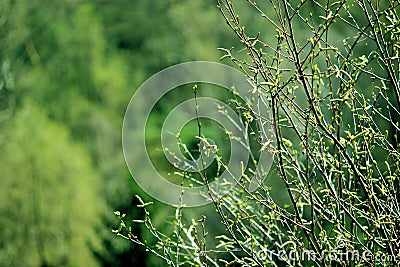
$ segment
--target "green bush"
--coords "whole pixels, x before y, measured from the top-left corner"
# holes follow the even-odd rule
[[[257,87],[255,94],[263,95],[271,106],[276,142],[272,144],[259,143],[259,147],[268,146],[275,154],[275,165],[264,183],[254,193],[248,190],[249,177],[244,173],[239,185],[226,195],[213,201],[219,219],[210,221],[203,215],[195,215],[185,207],[177,207],[174,222],[175,234],[167,237],[152,225],[148,202],[138,206],[145,210],[145,216],[132,225],[124,221],[124,215],[116,212],[122,223],[115,232],[137,244],[141,244],[172,266],[316,266],[394,266],[400,263],[400,192],[399,188],[400,164],[399,141],[400,101],[399,42],[400,34],[399,3],[394,1],[306,1],[240,1],[217,0],[218,7],[226,22],[242,45],[240,49],[222,49],[226,54],[222,57],[235,63]],[[155,244],[142,240],[129,233],[137,224],[143,224],[159,241]],[[218,234],[208,235],[208,229],[216,227],[221,224],[225,230]],[[252,110],[236,101],[238,113]],[[251,128],[255,141],[263,129]],[[263,27],[253,21],[264,20]],[[254,149],[255,159],[260,150]],[[261,121],[253,111],[252,116]]]

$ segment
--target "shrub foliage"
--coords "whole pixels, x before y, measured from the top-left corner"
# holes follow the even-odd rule
[[[268,146],[275,152],[275,170],[268,177],[272,182],[261,185],[255,192],[248,191],[249,178],[244,174],[238,186],[228,194],[213,201],[226,233],[213,237],[219,244],[208,244],[205,215],[194,219],[183,216],[184,207],[177,207],[174,221],[175,235],[165,236],[153,226],[146,202],[139,206],[145,210],[145,217],[135,223],[144,224],[159,242],[153,246],[131,234],[132,226],[125,223],[122,214],[116,213],[122,222],[116,233],[144,246],[165,260],[171,266],[189,265],[198,266],[361,266],[393,266],[400,263],[400,195],[399,191],[400,159],[399,147],[400,89],[399,54],[400,35],[399,2],[363,0],[315,1],[311,0],[291,1],[239,1],[217,0],[218,9],[242,45],[239,49],[224,49],[224,59],[229,59],[241,69],[256,86],[255,95],[260,94],[268,100],[277,142],[268,145],[258,138],[262,130],[251,126],[251,119],[262,120],[248,107],[235,100],[239,113],[251,112],[245,118],[261,148]],[[277,200],[273,195],[274,185],[278,181],[284,184],[285,201]],[[265,28],[252,28],[252,20],[263,19]],[[240,10],[251,9],[251,18],[241,18]],[[274,36],[265,34],[272,30],[276,31]],[[256,159],[258,150],[253,150]]]

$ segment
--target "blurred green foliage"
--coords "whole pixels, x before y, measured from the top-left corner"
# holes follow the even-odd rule
[[[1,248],[0,253],[1,265],[20,266],[36,266],[45,265],[60,266],[64,265],[79,266],[92,266],[96,263],[93,258],[91,249],[88,244],[97,249],[101,249],[101,236],[96,233],[95,229],[101,227],[101,215],[104,211],[106,201],[100,196],[101,177],[94,167],[88,152],[80,143],[74,142],[66,128],[59,123],[48,118],[45,112],[34,102],[25,102],[4,129],[2,133],[3,140],[0,158],[0,167],[2,171],[2,184],[0,208],[1,212],[0,223]]]
[[[147,78],[159,70],[175,63],[193,60],[217,60],[221,54],[216,48],[222,46],[228,39],[234,45],[232,34],[228,31],[213,2],[200,0],[182,1],[173,0],[137,1],[122,0],[112,1],[88,1],[2,0],[0,5],[0,177],[2,184],[0,188],[0,266],[132,266],[157,264],[153,256],[146,254],[143,248],[132,246],[129,242],[115,237],[110,231],[115,225],[114,210],[122,210],[134,217],[141,214],[135,207],[134,193],[143,193],[134,183],[125,165],[121,149],[121,128],[125,108],[136,88]],[[169,209],[158,202],[156,208],[158,216],[155,223],[169,230],[165,218]],[[158,140],[156,132],[163,116],[155,117],[155,121],[149,130],[151,139]],[[162,110],[170,109],[166,102],[159,105]],[[183,95],[175,94],[169,98],[179,100]],[[135,231],[141,235],[141,228]]]

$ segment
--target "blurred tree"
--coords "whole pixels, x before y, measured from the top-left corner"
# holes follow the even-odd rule
[[[1,140],[2,150],[0,171],[2,179],[5,183],[1,190],[0,227],[3,231],[0,235],[0,265],[23,266],[55,265],[94,266],[97,262],[91,250],[103,251],[100,240],[112,232],[104,223],[104,216],[112,216],[112,209],[106,203],[112,195],[128,199],[127,177],[119,149],[119,125],[116,113],[106,111],[101,103],[110,103],[110,107],[115,107],[115,98],[102,96],[100,91],[105,83],[104,72],[114,70],[107,76],[114,77],[122,68],[114,68],[118,58],[110,60],[110,64],[102,68],[105,43],[101,33],[101,24],[96,21],[89,5],[77,5],[67,2],[52,2],[51,6],[44,1],[3,1],[0,6],[2,12],[0,61],[2,65],[0,88],[2,123]],[[128,87],[108,84],[110,90],[119,89]],[[108,83],[126,80],[117,78]],[[20,164],[28,167],[21,169]]]
[[[100,215],[105,208],[105,204],[99,193],[99,174],[93,167],[89,154],[84,147],[74,142],[65,127],[49,119],[46,112],[37,107],[37,103],[29,102],[16,113],[12,121],[3,127],[0,160],[0,168],[2,175],[2,186],[0,190],[0,261],[3,266],[96,266],[97,263],[87,244],[99,249],[101,244],[99,234],[94,230],[101,224]]]
[[[192,60],[217,60],[219,54],[216,48],[234,38],[224,28],[223,20],[214,8],[215,3],[198,0],[186,1],[177,0],[133,1],[126,0],[108,1],[47,1],[5,0],[0,2],[0,143],[1,149],[0,176],[4,184],[0,190],[0,265],[95,265],[95,260],[88,250],[93,250],[96,258],[103,266],[153,265],[158,263],[140,247],[132,247],[130,243],[112,235],[111,230],[115,225],[113,210],[117,209],[129,213],[131,217],[141,217],[142,211],[136,209],[136,203],[132,196],[137,193],[143,193],[133,181],[125,165],[121,149],[121,127],[125,109],[134,91],[145,79],[161,69],[172,64]],[[160,113],[166,112],[183,99],[193,97],[179,92],[171,95],[159,105]],[[155,224],[168,231],[174,228],[167,224],[165,218],[170,211],[158,202],[155,207],[158,217]],[[165,116],[154,116],[154,122],[150,127],[149,142],[156,142],[159,137],[157,133]],[[88,202],[94,210],[85,210]],[[168,166],[160,164],[159,168],[164,171]],[[139,227],[135,233],[141,235],[142,231]],[[155,155],[157,161],[163,155]],[[221,95],[218,91],[211,94]],[[78,247],[83,253],[77,253]]]

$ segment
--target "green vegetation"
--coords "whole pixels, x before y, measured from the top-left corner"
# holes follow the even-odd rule
[[[311,249],[319,257],[327,250],[355,250],[382,258],[397,257],[394,261],[371,261],[370,266],[395,266],[399,264],[400,238],[399,140],[400,102],[399,61],[400,3],[388,0],[376,1],[270,1],[136,0],[54,0],[1,0],[0,5],[0,181],[0,266],[329,266],[365,266],[365,258],[350,262],[330,259],[294,262],[267,252],[283,250],[300,252]],[[218,61],[222,57],[224,63],[240,68],[257,87],[255,94],[266,98],[272,110],[277,142],[268,144],[259,139],[260,131],[256,126],[257,114],[233,96],[199,84],[199,95],[222,99],[236,109],[250,129],[252,152],[257,162],[260,148],[274,150],[275,162],[264,183],[254,192],[248,192],[247,187],[256,162],[249,164],[239,185],[227,195],[214,201],[214,205],[191,209],[169,207],[150,198],[134,182],[124,162],[121,145],[121,129],[125,109],[134,91],[149,77],[158,71],[174,64],[194,60]],[[191,84],[187,95],[175,90],[159,102],[148,126],[147,142],[152,159],[161,173],[167,174],[175,171],[162,154],[159,130],[168,112],[183,100],[194,97]],[[182,130],[182,140],[196,156],[198,124],[194,120]],[[204,120],[202,134],[213,137],[221,150],[228,141],[219,126]],[[215,163],[206,174],[212,180],[223,163]],[[194,177],[206,178],[201,172]]]
[[[398,14],[400,7],[398,2],[386,1],[236,1],[220,0],[217,7],[242,46],[237,49],[221,49],[226,53],[223,58],[232,60],[255,85],[254,96],[268,101],[272,114],[272,121],[256,113],[257,106],[249,107],[237,99],[234,103],[251,130],[250,134],[259,145],[252,149],[255,159],[261,148],[274,151],[276,165],[269,174],[266,182],[252,193],[248,187],[254,168],[250,166],[243,174],[239,186],[223,197],[214,197],[210,192],[218,218],[198,215],[194,217],[185,206],[176,209],[174,234],[163,235],[163,229],[156,229],[152,223],[152,206],[146,202],[138,205],[146,211],[142,221],[137,221],[133,226],[144,224],[158,240],[155,246],[144,245],[171,266],[366,266],[396,266],[400,263],[399,192],[400,154],[399,131],[400,105],[399,38],[400,26]],[[272,124],[276,135],[275,144],[262,139],[264,128],[251,125],[254,120]],[[116,233],[136,242],[141,240],[129,233],[131,225],[121,214],[116,214],[122,222]],[[199,173],[204,185],[209,183],[208,174]],[[215,230],[217,224],[225,229],[218,234]],[[263,18],[264,26],[260,26],[255,18]]]
[[[223,20],[215,10],[214,3],[175,1],[47,1],[5,0],[0,2],[0,175],[2,183],[0,190],[0,266],[118,266],[151,264],[151,257],[140,247],[134,247],[127,241],[115,237],[111,231],[117,223],[113,215],[114,209],[122,210],[134,216],[140,216],[141,212],[136,207],[137,202],[133,195],[143,193],[134,183],[125,165],[121,147],[121,130],[123,117],[126,106],[135,89],[147,78],[160,69],[175,63],[192,60],[217,60],[219,53],[217,49],[230,33],[224,29]],[[166,225],[165,218],[169,208],[159,203],[160,225]],[[156,131],[161,118],[157,118],[152,131]]]

